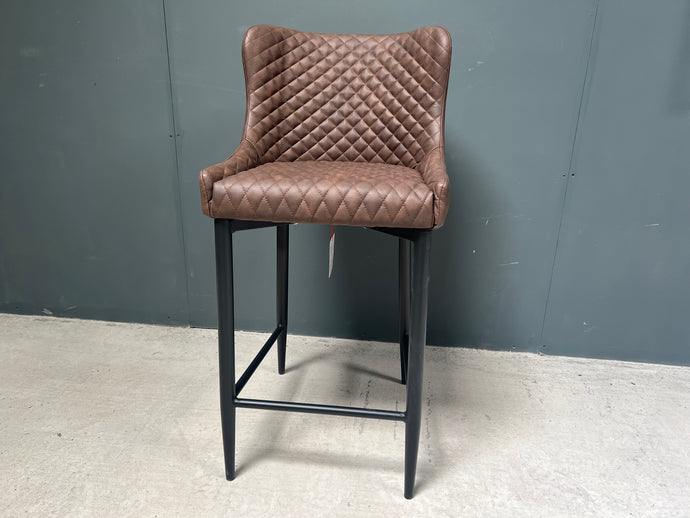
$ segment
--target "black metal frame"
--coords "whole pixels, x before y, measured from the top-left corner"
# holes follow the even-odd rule
[[[386,410],[239,398],[239,394],[275,342],[278,342],[278,370],[281,375],[285,372],[285,363],[287,328],[289,224],[279,223],[216,219],[215,223],[220,390],[221,415],[226,477],[229,481],[235,478],[235,422],[236,408],[252,408],[403,421],[406,427],[405,440],[405,471],[404,496],[409,499],[413,497],[422,412],[423,365],[428,303],[428,288],[430,273],[431,230],[380,228],[373,229],[399,237],[399,293],[401,381],[407,385],[407,402],[405,412]],[[232,234],[238,231],[277,226],[277,292],[276,301],[277,327],[241,376],[235,382],[235,359]]]

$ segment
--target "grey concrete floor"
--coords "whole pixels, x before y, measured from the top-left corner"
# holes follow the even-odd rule
[[[4,516],[376,516],[690,516],[690,368],[436,347],[427,347],[424,410],[416,495],[412,501],[402,499],[404,427],[399,423],[249,410],[238,410],[237,479],[228,483],[224,478],[219,416],[215,331],[0,314],[0,513]],[[397,345],[293,336],[288,341],[288,373],[278,376],[272,352],[245,390],[247,396],[387,408],[404,408],[404,390],[398,383]],[[239,364],[247,363],[267,336],[255,333],[237,333]]]

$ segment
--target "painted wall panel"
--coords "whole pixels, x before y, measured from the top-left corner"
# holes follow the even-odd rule
[[[573,172],[569,182],[565,210],[543,340],[544,349],[549,353],[690,364],[690,207],[687,196],[690,191],[690,11],[690,3],[683,1],[650,2],[626,0],[601,0],[585,100],[583,107]]]
[[[161,3],[131,1],[121,2],[18,2],[4,2],[0,19],[0,199],[0,311],[43,312],[58,315],[149,322],[187,323],[186,281],[180,228],[163,11]]]

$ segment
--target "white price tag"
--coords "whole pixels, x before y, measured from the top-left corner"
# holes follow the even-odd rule
[[[331,230],[329,244],[329,248],[328,277],[330,278],[332,274],[333,267],[334,261],[334,245],[335,237],[334,228],[335,227],[331,226]]]

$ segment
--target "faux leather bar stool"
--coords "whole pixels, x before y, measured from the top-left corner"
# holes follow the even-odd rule
[[[248,29],[242,47],[247,99],[245,126],[240,147],[225,161],[200,171],[200,184],[203,213],[214,219],[219,327],[220,396],[226,479],[235,478],[235,416],[237,408],[269,409],[403,421],[406,425],[404,497],[413,496],[421,420],[423,361],[426,331],[431,232],[443,225],[448,208],[449,185],[444,156],[444,114],[451,55],[451,39],[445,28],[430,26],[406,33],[386,35],[317,34],[264,25]],[[406,410],[398,411],[240,398],[241,390],[276,341],[279,373],[285,372],[288,276],[288,227],[292,222],[366,227],[399,237],[400,333],[401,379],[407,386]],[[277,226],[277,328],[237,382],[235,375],[232,233],[269,226]]]

